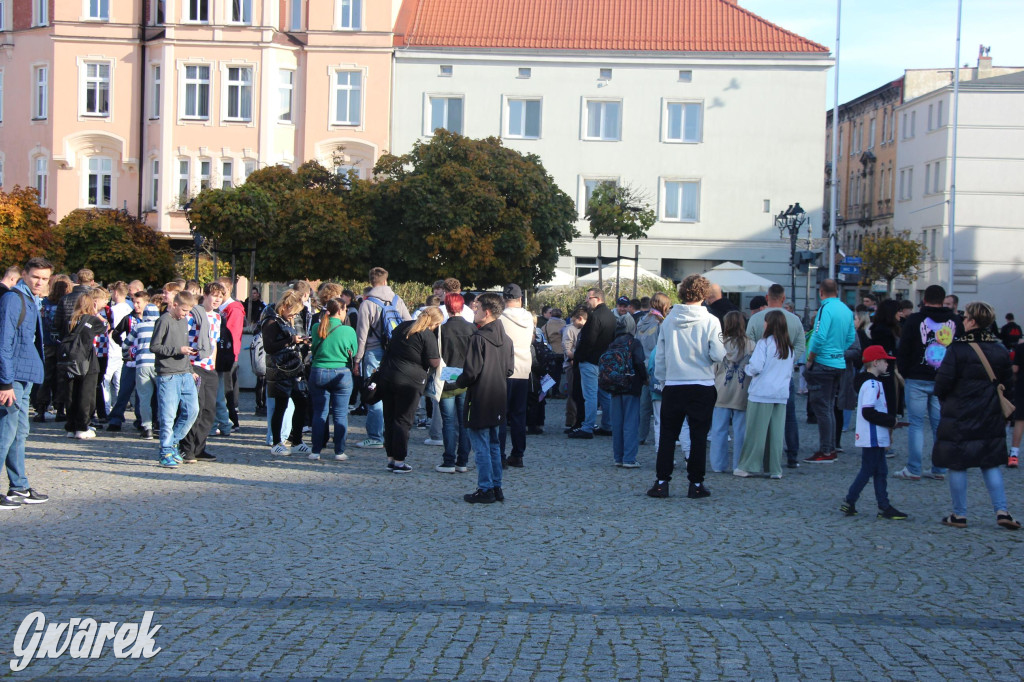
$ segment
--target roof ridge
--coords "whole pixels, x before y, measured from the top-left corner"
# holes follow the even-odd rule
[[[774,23],[739,5],[738,2],[733,2],[729,0],[716,0],[728,6],[733,10],[736,10],[752,17],[759,22],[765,24],[790,36],[814,45],[824,51],[831,52],[830,48],[821,44],[799,35]]]

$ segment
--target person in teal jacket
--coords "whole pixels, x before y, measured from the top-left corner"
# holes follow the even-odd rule
[[[835,437],[835,406],[839,383],[846,368],[845,351],[853,342],[856,337],[853,311],[838,298],[838,287],[835,280],[825,279],[818,288],[821,304],[817,313],[815,325],[808,342],[806,367],[804,375],[809,391],[808,398],[811,410],[816,418],[819,431],[819,450],[803,461],[811,463],[830,463],[837,460]]]

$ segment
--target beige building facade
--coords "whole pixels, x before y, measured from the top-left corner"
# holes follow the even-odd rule
[[[43,204],[54,211],[55,220],[80,207],[126,208],[166,235],[179,239],[189,235],[183,205],[203,188],[239,185],[255,169],[280,164],[296,166],[310,159],[366,177],[379,155],[388,148],[391,83],[392,28],[401,2],[359,0],[66,0],[0,0],[0,184],[37,187]]]

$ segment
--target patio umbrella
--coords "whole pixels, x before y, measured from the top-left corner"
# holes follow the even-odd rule
[[[774,282],[750,272],[732,262],[725,262],[704,273],[705,277],[713,283],[719,285],[724,292],[765,292]]]
[[[652,279],[657,280],[667,287],[671,287],[673,282],[657,274],[642,267],[638,267],[636,271],[636,276],[639,280],[648,279]],[[632,263],[622,262],[619,275],[622,280],[633,280],[634,276],[634,267]],[[613,281],[616,277],[616,264],[614,263],[602,268],[600,272],[604,281]],[[590,283],[598,281],[598,270],[578,278],[579,283]]]

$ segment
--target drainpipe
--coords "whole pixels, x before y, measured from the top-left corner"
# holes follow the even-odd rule
[[[146,33],[146,8],[147,0],[140,0],[140,18],[139,22],[141,55],[139,64],[140,100],[140,106],[138,118],[139,125],[138,152],[138,200],[137,217],[141,220],[143,215],[144,195],[144,157],[145,131],[146,122],[145,118],[146,98],[146,56],[147,52]]]

